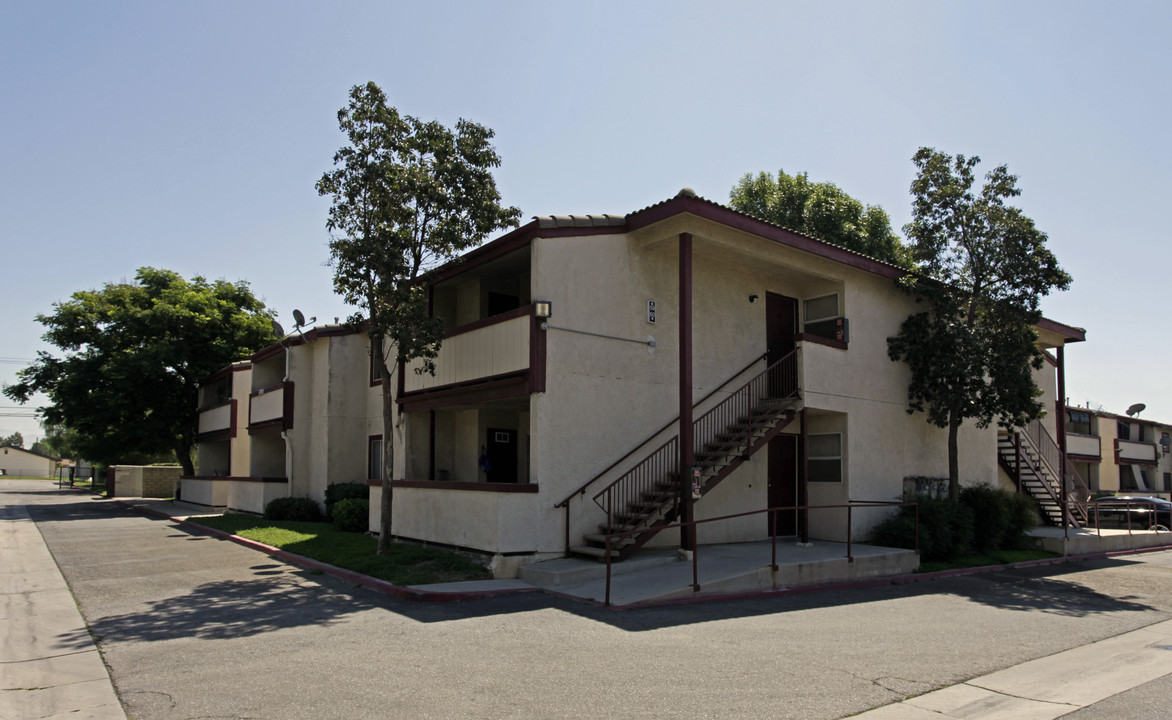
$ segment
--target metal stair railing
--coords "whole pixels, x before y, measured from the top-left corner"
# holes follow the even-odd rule
[[[1061,461],[1062,455],[1056,442],[1039,420],[1033,420],[1021,433],[1029,442],[1049,474],[1049,478],[1042,478],[1062,483],[1066,486],[1068,500],[1081,517],[1082,525],[1086,524],[1089,518],[1087,505],[1090,495],[1089,488],[1067,458],[1064,467]],[[1064,472],[1058,472],[1058,467],[1063,467]]]
[[[793,397],[797,394],[796,349],[741,386],[715,407],[693,423],[695,447],[703,447],[720,433],[742,422],[747,426],[735,435],[736,439],[745,438],[746,451],[752,440],[752,430],[763,428],[772,416],[779,416],[784,408],[780,405],[772,412],[756,413],[761,401],[768,399],[785,400]],[[678,433],[634,467],[594,495],[592,499],[607,514],[606,525],[610,529],[620,526],[618,515],[645,500],[647,495],[656,493],[673,484],[678,498],[679,468]]]

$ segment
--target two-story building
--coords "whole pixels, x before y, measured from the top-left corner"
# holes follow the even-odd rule
[[[685,191],[666,201],[626,215],[540,216],[431,274],[430,306],[448,329],[433,375],[417,373],[415,364],[394,370],[395,437],[382,438],[380,387],[371,382],[365,334],[322,327],[252,357],[248,415],[230,427],[247,428],[249,482],[279,493],[321,498],[327,483],[370,480],[372,532],[379,529],[381,443],[394,442],[393,533],[402,537],[475,550],[494,556],[497,574],[510,575],[519,564],[572,552],[602,556],[606,533],[629,532],[614,551],[622,557],[641,546],[747,541],[783,534],[837,541],[863,537],[891,508],[842,507],[852,502],[899,500],[905,477],[947,474],[946,432],[907,412],[908,367],[887,358],[887,343],[917,304],[894,284],[902,269],[758,220]],[[959,438],[962,481],[998,483],[998,431],[965,425]],[[1082,330],[1048,321],[1038,327],[1041,346],[1054,350],[1054,365],[1037,377],[1049,398],[1058,398],[1063,346],[1084,339]],[[710,518],[741,513],[756,513],[699,527],[696,539],[656,529],[680,517]],[[765,507],[809,507],[765,515]]]

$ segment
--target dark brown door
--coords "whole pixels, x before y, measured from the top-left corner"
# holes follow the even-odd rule
[[[797,503],[797,435],[778,434],[768,444],[768,504],[769,508],[780,507],[794,507]],[[769,514],[768,532],[772,536],[788,536],[796,534],[796,511],[790,510]]]
[[[486,455],[488,466],[484,468],[488,482],[509,483],[517,483],[518,459],[517,430],[488,428],[486,432]]]
[[[767,349],[767,364],[772,366],[787,355],[793,352],[796,346],[794,337],[797,331],[797,301],[792,298],[767,292],[766,297]],[[770,373],[769,382],[770,396],[775,397],[783,396],[796,387],[796,362],[783,370]]]

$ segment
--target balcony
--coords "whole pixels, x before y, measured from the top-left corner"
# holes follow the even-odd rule
[[[249,413],[249,432],[278,431],[292,427],[292,419],[293,383],[290,381],[255,391],[250,394]]]
[[[1068,455],[1080,459],[1085,459],[1097,461],[1101,459],[1101,440],[1098,436],[1074,433],[1066,433],[1066,451]]]
[[[535,329],[530,305],[455,329],[443,340],[435,365],[435,375],[415,372],[424,365],[421,359],[407,365],[403,374],[401,392],[406,396],[427,394],[451,388],[458,388],[507,376],[527,375],[531,365],[531,336]]]
[[[230,432],[234,429],[233,419],[236,404],[234,400],[200,411],[198,417],[197,430],[198,436],[207,436],[214,433]]]
[[[1124,440],[1116,440],[1116,458],[1119,463],[1131,463],[1154,464],[1158,463],[1158,447],[1152,443],[1139,442]]]

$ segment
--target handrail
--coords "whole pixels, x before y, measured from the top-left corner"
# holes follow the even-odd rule
[[[754,411],[761,400],[772,398],[781,400],[793,397],[798,392],[796,357],[795,349],[738,388],[705,415],[693,422],[694,447],[704,448],[721,433],[744,421],[746,427],[729,438],[730,448],[739,447],[743,438],[745,454],[749,453],[754,431],[766,424],[769,412],[754,416]],[[674,505],[678,517],[679,479],[682,472],[678,450],[679,438],[678,433],[632,468],[595,494],[592,499],[606,514],[606,529],[634,526],[626,522],[618,523],[616,513],[630,510],[637,506],[650,507],[654,513]]]
[[[853,524],[851,520],[853,508],[867,509],[881,507],[901,507],[910,505],[915,507],[915,552],[919,556],[919,510],[917,501],[849,501],[844,504],[779,506],[704,519],[673,523],[662,527],[661,530],[696,526],[701,524],[745,517],[765,513],[772,513],[776,518],[776,513],[790,511],[804,511],[828,509],[847,509],[847,562],[853,562]],[[639,529],[606,534],[606,579],[604,604],[610,606],[613,552],[611,541],[643,532]],[[698,569],[699,545],[692,553],[693,591],[697,592],[701,589],[698,580]],[[771,569],[778,570],[776,551],[777,535],[772,535]]]
[[[554,505],[555,509],[567,505],[574,496],[583,494],[590,485],[600,479],[625,460],[634,455],[657,436],[668,429],[680,419],[678,415],[636,445],[628,452],[568,495],[561,501]],[[693,404],[697,407],[705,402],[731,382],[758,362],[767,357],[767,353],[764,353],[754,359],[727,379],[698,401]]]
[[[1074,468],[1068,458],[1063,458],[1062,454],[1056,442],[1039,420],[1034,420],[1027,427],[1027,436],[1033,443],[1035,449],[1054,477],[1064,484],[1074,497],[1074,506],[1081,514],[1084,522],[1089,520],[1086,504],[1090,494],[1089,488]],[[1060,466],[1064,472],[1057,471]],[[1065,466],[1060,460],[1065,459]]]

